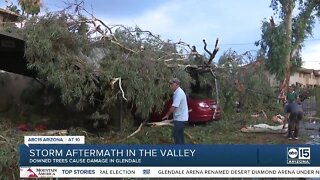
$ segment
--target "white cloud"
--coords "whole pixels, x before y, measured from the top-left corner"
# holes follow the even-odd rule
[[[161,35],[162,39],[170,39],[174,41],[181,40],[192,45],[196,45],[199,51],[202,52],[203,46],[202,39],[206,39],[209,45],[208,49],[212,49],[216,38],[219,37],[220,49],[216,61],[222,53],[231,48],[239,53],[259,49],[253,43],[261,38],[261,26],[264,19],[273,15],[272,9],[268,7],[270,2],[262,1],[250,1],[218,0],[214,1],[210,0],[183,0],[172,0],[162,4],[156,8],[149,9],[137,16],[132,17],[128,16],[121,16],[121,18],[101,17],[107,24],[120,24],[128,26],[138,26],[144,30],[149,30],[155,34]],[[308,43],[303,50],[303,61],[305,61],[303,67],[309,68],[320,69],[320,64],[316,61],[320,59],[320,43],[316,43],[312,44]]]
[[[181,1],[171,1],[171,2],[164,4],[156,9],[154,9],[147,11],[139,17],[132,18],[128,17],[120,19],[116,19],[112,18],[106,19],[105,18],[106,22],[110,22],[112,24],[122,24],[130,26],[138,26],[144,30],[149,30],[156,34],[160,34],[163,39],[170,39],[174,41],[182,40],[187,42],[191,42],[198,38],[200,43],[203,37],[197,38],[200,36],[204,36],[209,30],[213,30],[218,28],[214,21],[202,17],[201,13],[197,14],[198,15],[193,14],[191,6],[188,6],[181,4]]]
[[[303,67],[311,69],[316,69],[320,70],[320,42],[315,42],[311,43],[307,43],[305,47],[302,49],[302,53]]]
[[[150,30],[156,34],[160,34],[164,39],[170,39],[176,41],[182,40],[192,45],[202,47],[202,39],[207,39],[209,44],[213,45],[216,38],[219,37],[222,44],[238,43],[249,42],[253,43],[260,38],[260,31],[261,21],[265,18],[270,16],[272,10],[268,8],[268,3],[264,3],[252,1],[245,3],[234,1],[227,3],[223,0],[219,1],[205,0],[200,1],[190,0],[173,0],[162,4],[157,9],[150,9],[138,17],[136,16],[133,18],[127,17],[119,19],[112,18],[106,19],[106,22],[128,25],[136,25],[145,30]],[[251,4],[252,6],[259,5],[259,7],[253,8],[247,4]],[[262,11],[261,8],[265,8]]]

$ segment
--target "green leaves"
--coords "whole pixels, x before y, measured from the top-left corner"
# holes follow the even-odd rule
[[[92,26],[81,23],[77,23],[77,20],[84,20],[85,16],[68,18],[71,16],[64,14],[47,14],[47,15],[30,20],[25,29],[24,35],[26,42],[26,54],[29,64],[29,68],[36,69],[42,78],[61,91],[61,99],[64,104],[74,105],[80,110],[88,108],[93,108],[97,111],[104,111],[108,112],[108,108],[116,105],[118,101],[124,97],[128,99],[128,104],[134,104],[136,107],[136,113],[145,119],[154,109],[160,111],[171,92],[167,81],[173,77],[179,77],[183,84],[184,89],[188,89],[191,79],[189,75],[183,68],[173,67],[168,68],[164,61],[172,58],[174,63],[176,59],[181,58],[177,53],[175,46],[169,43],[165,43],[157,36],[153,35],[149,32],[143,31],[139,27],[131,28],[121,26],[117,26],[113,31],[113,37],[112,41],[106,38],[99,39],[91,37],[92,34],[88,34],[74,30],[85,27],[88,28]],[[113,78],[121,78],[121,85],[118,81],[112,84]]]
[[[40,0],[18,0],[18,4],[21,6],[22,10],[26,12],[28,14],[35,15],[39,13],[40,11],[40,9],[42,5],[42,1]]]
[[[260,45],[261,49],[261,54],[266,60],[266,66],[269,71],[277,77],[275,78],[282,81],[284,78],[286,73],[286,69],[294,70],[298,67],[302,65],[301,56],[300,52],[304,41],[309,35],[312,35],[312,31],[316,17],[320,17],[318,15],[313,13],[316,10],[320,3],[314,0],[301,0],[297,1],[293,0],[272,0],[270,5],[273,9],[280,17],[282,21],[277,24],[273,19],[274,18],[270,19],[270,22],[266,21],[263,22],[262,29],[261,41],[255,44]],[[297,10],[298,14],[294,17],[293,10]],[[297,9],[294,7],[297,6]]]
[[[3,119],[0,119],[1,123],[0,124],[0,131],[1,129],[0,136],[0,146],[1,144],[0,153],[0,179],[18,179],[19,175],[18,174],[17,167],[19,167],[19,148],[18,148],[20,144],[23,144],[23,136],[22,136],[15,131],[13,131],[11,125],[8,120],[1,118]]]

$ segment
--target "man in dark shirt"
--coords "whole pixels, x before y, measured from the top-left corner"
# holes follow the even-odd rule
[[[295,88],[291,86],[290,88],[289,86],[289,93],[287,95],[287,99],[288,103],[292,103],[293,102],[298,98],[297,94],[294,89]]]
[[[298,140],[299,126],[299,121],[302,119],[303,115],[303,111],[301,103],[299,99],[299,97],[297,100],[293,102],[288,104],[285,108],[286,119],[288,122],[288,139],[290,140],[294,138],[296,140]]]

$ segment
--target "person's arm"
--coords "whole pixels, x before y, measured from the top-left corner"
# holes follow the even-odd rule
[[[171,114],[175,111],[176,107],[173,106],[172,105],[166,115],[161,119],[163,120],[167,120]]]
[[[179,108],[179,105],[181,101],[182,97],[180,93],[178,93],[174,96],[172,105],[167,113],[162,119],[163,120],[168,119],[171,114],[175,111],[178,106]]]

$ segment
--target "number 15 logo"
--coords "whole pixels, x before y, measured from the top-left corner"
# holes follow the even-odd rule
[[[304,147],[302,148],[298,148],[299,152],[298,155],[299,153],[299,157],[297,158],[302,159],[310,159],[311,153],[310,155],[311,152],[309,147]]]

